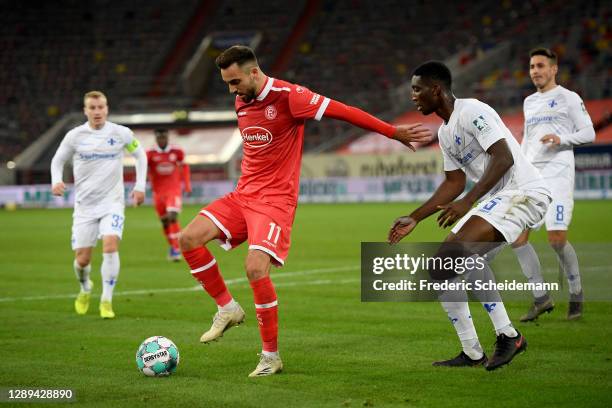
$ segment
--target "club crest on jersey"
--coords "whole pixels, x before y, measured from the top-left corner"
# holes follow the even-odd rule
[[[242,130],[241,134],[244,144],[254,148],[262,148],[268,145],[272,142],[273,137],[271,132],[264,128],[256,126],[252,126],[246,128]]]
[[[175,161],[177,158],[175,154],[173,153],[172,152],[169,156],[169,160],[171,161]]]
[[[277,116],[277,110],[274,105],[270,105],[265,108],[265,116],[268,120],[272,120],[276,118]]]

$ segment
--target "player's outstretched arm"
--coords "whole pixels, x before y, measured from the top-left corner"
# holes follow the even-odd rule
[[[445,171],[445,179],[430,198],[423,204],[409,215],[397,218],[394,222],[388,234],[388,243],[395,244],[412,232],[412,231],[421,220],[426,218],[438,211],[441,205],[452,201],[462,193],[465,187],[466,181],[465,173],[460,170]]]
[[[323,116],[345,121],[364,129],[378,133],[397,140],[414,151],[415,149],[412,143],[426,143],[432,140],[432,133],[420,123],[396,126],[391,125],[358,108],[330,99],[330,101]]]
[[[392,137],[392,138],[397,140],[415,152],[416,150],[412,143],[427,143],[431,141],[433,136],[431,131],[427,128],[423,127],[421,123],[416,123],[414,124],[400,125],[396,127],[396,131]]]
[[[487,152],[491,157],[482,177],[466,195],[462,199],[439,206],[442,211],[438,218],[438,222],[439,226],[446,228],[465,215],[472,207],[475,203],[494,187],[514,164],[514,160],[509,147],[505,139],[499,139],[488,148]]]

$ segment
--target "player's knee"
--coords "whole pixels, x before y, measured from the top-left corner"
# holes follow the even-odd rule
[[[169,224],[173,223],[177,221],[177,213],[175,212],[169,212],[166,216],[167,221]]]
[[[430,264],[428,271],[432,280],[438,281],[452,279],[458,275],[455,265],[464,265],[465,261],[463,260],[459,261],[459,258],[468,258],[474,254],[460,242],[448,242],[444,245],[443,245],[433,257],[435,261]]]
[[[201,247],[214,238],[208,230],[204,230],[202,231],[189,225],[181,231],[178,237],[179,246],[182,252],[189,251]]]
[[[565,231],[549,231],[548,235],[548,239],[549,243],[554,250],[558,251],[562,249],[565,245],[567,241],[567,237]]]
[[[197,237],[189,228],[185,228],[180,234],[178,238],[180,248],[182,252],[192,250],[198,247],[203,245]]]
[[[253,281],[258,280],[265,277],[269,274],[270,264],[270,260],[268,255],[263,253],[260,251],[251,251],[247,257],[245,264],[245,268],[247,276],[249,281]]]
[[[85,252],[77,251],[75,257],[76,261],[81,268],[82,268],[90,264],[91,260],[91,253],[87,252]]]
[[[119,248],[119,237],[114,235],[110,235],[108,236],[104,236],[103,239],[103,251],[104,253],[108,253],[117,252]]]
[[[524,231],[511,245],[513,249],[519,248],[527,244],[528,242],[529,236],[528,231]]]
[[[160,220],[164,228],[168,228],[170,224],[170,221],[169,221],[167,216],[165,215],[161,217],[160,216]]]
[[[269,274],[267,268],[265,268],[259,265],[249,264],[247,262],[246,271],[247,277],[249,281],[255,281],[265,277]]]

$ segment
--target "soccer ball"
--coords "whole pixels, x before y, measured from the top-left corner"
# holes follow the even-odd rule
[[[140,346],[136,354],[136,363],[138,368],[144,375],[152,377],[155,376],[168,376],[176,371],[179,361],[179,351],[175,344],[170,340],[162,336],[153,336],[145,340]]]

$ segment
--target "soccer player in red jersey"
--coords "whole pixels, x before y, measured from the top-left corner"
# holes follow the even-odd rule
[[[277,339],[278,329],[278,306],[276,293],[270,277],[271,265],[283,266],[290,247],[290,238],[298,197],[300,168],[303,148],[304,126],[306,120],[327,117],[346,121],[362,128],[394,138],[413,149],[411,142],[429,141],[432,133],[418,124],[393,126],[374,117],[363,111],[315,93],[304,87],[266,76],[259,68],[254,52],[246,46],[232,46],[219,55],[215,61],[230,92],[236,95],[235,106],[243,142],[242,174],[234,191],[204,207],[183,231],[180,237],[181,250],[194,276],[218,305],[218,310],[213,319],[212,327],[199,340],[206,343],[218,339],[228,329],[243,322],[245,313],[233,298],[226,286],[214,257],[204,245],[216,238],[224,249],[229,250],[248,240],[249,249],[245,264],[246,273],[254,294],[255,307],[263,348],[258,366],[248,377],[267,376],[281,371],[283,366],[278,351]]]
[[[181,256],[179,247],[178,238],[180,231],[180,226],[178,222],[178,214],[181,210],[182,204],[182,186],[187,194],[191,194],[190,173],[189,167],[184,161],[184,150],[179,146],[168,144],[168,129],[156,129],[155,133],[157,146],[147,150],[148,167],[153,193],[155,208],[163,226],[164,232],[170,246],[168,259],[172,261],[179,261]]]

